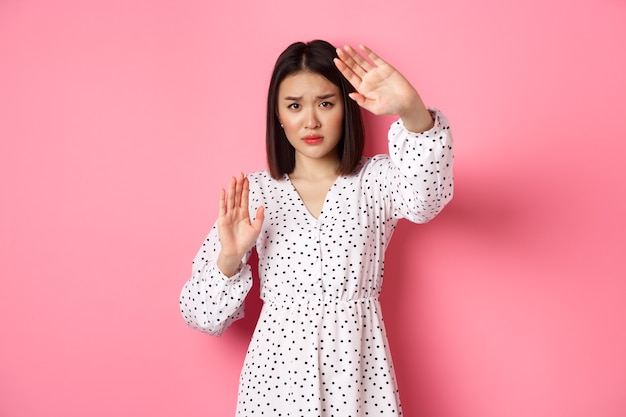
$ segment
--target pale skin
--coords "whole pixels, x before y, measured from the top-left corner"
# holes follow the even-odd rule
[[[337,171],[340,160],[333,141],[338,111],[343,112],[342,104],[333,95],[333,85],[323,77],[304,72],[286,78],[279,87],[279,100],[287,100],[282,107],[279,101],[279,117],[291,144],[296,143],[296,164],[293,172],[289,174],[289,178],[309,212],[316,218],[320,215],[327,192],[338,176]],[[434,121],[416,90],[401,73],[362,44],[359,52],[349,46],[337,49],[336,66],[357,91],[349,95],[361,107],[376,115],[398,115],[408,130],[417,133],[433,128]],[[253,246],[261,231],[264,218],[264,206],[259,207],[255,216],[255,221],[251,221],[248,208],[249,182],[244,173],[232,177],[226,190],[221,189],[217,224],[221,247],[216,266],[229,278],[237,273],[243,257]],[[323,145],[299,147],[299,139],[305,135],[319,135],[324,137]],[[288,99],[281,95],[284,89]]]

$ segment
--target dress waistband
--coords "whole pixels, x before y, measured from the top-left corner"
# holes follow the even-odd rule
[[[327,307],[339,305],[354,304],[369,302],[378,302],[378,296],[369,296],[367,297],[345,299],[338,298],[322,299],[296,299],[287,297],[283,297],[268,299],[261,297],[265,304],[276,305],[282,305],[287,307],[300,306],[321,307],[319,306]]]

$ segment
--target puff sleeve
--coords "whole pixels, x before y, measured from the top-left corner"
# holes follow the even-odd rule
[[[400,119],[390,126],[388,137],[390,163],[383,164],[381,175],[387,188],[387,217],[391,219],[405,218],[416,223],[425,223],[435,217],[452,198],[453,194],[453,141],[448,121],[440,111],[431,108],[429,110],[434,120],[434,127],[426,132],[416,133],[408,131]]]
[[[190,327],[213,335],[218,336],[236,320],[243,318],[244,314],[244,300],[252,285],[252,274],[251,269],[247,262],[251,252],[247,253],[242,260],[238,272],[230,278],[224,275],[216,265],[216,260],[221,248],[216,225],[214,225],[194,259],[192,265],[192,272],[191,276],[182,289],[179,303],[182,316]]]

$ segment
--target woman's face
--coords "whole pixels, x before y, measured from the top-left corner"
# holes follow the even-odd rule
[[[286,77],[279,86],[278,95],[278,118],[291,145],[295,148],[296,156],[296,163],[303,158],[318,159],[325,159],[329,158],[338,159],[337,145],[342,137],[343,128],[344,105],[339,87],[334,84],[320,74],[309,72],[299,72]]]

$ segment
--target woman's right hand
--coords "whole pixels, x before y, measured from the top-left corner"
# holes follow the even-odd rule
[[[250,221],[248,205],[249,187],[248,180],[242,172],[238,177],[232,177],[226,192],[223,188],[220,193],[218,219],[217,224],[221,247],[217,262],[217,266],[224,275],[230,277],[236,274],[244,255],[251,249],[260,233],[264,217],[264,207],[260,206],[257,210],[254,222]]]

